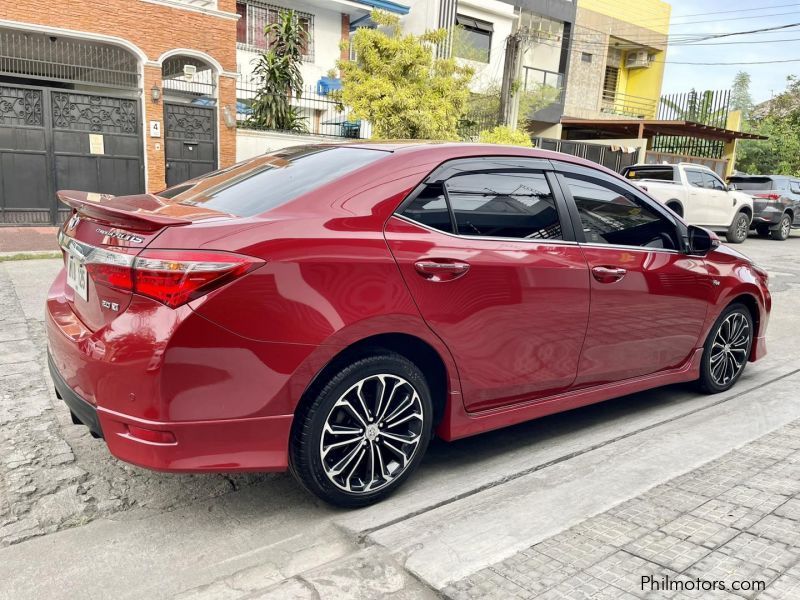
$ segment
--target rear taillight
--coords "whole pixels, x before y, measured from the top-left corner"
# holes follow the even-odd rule
[[[210,251],[166,250],[145,250],[134,259],[133,266],[134,292],[151,297],[171,307],[175,307],[201,296],[245,274],[264,263],[260,259],[226,252]]]
[[[775,201],[780,199],[781,195],[777,193],[761,193],[757,194],[753,194],[755,198],[766,199]]]
[[[201,296],[249,272],[265,262],[252,257],[221,251],[187,250],[145,250],[136,256],[122,252],[89,246],[74,241],[70,242],[81,247],[87,271],[95,283],[121,290],[147,296],[174,308]]]

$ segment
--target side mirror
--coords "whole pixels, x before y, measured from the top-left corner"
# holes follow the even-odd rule
[[[716,234],[704,228],[691,225],[688,228],[688,238],[689,254],[704,255],[720,245],[720,241]]]

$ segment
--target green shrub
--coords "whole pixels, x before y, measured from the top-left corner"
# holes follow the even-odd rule
[[[519,130],[513,130],[509,127],[500,125],[492,129],[481,131],[479,135],[479,142],[484,143],[514,145],[528,147],[533,146],[529,135],[523,131]]]

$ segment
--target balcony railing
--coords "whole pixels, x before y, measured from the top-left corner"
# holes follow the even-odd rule
[[[541,90],[542,86],[546,86],[557,89],[559,94],[556,100],[559,103],[562,99],[564,74],[547,70],[524,66],[522,76],[522,80],[525,91],[534,92]]]
[[[300,118],[299,127],[293,133],[323,136],[354,138],[369,138],[371,133],[369,123],[351,118],[350,109],[340,107],[335,101],[325,94],[317,93],[324,90],[313,87],[307,87],[299,99],[293,96],[289,97],[289,104],[298,111]],[[237,83],[237,119],[239,127],[253,129],[273,129],[268,127],[262,127],[252,121],[253,112],[252,105],[258,93],[258,84],[240,77]]]
[[[616,115],[634,118],[654,118],[656,113],[657,101],[651,98],[647,98],[629,95],[630,94],[604,92],[602,97],[601,106],[601,112]]]

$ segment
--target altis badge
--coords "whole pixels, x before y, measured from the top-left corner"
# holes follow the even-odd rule
[[[119,232],[112,230],[111,231],[99,228],[95,230],[102,235],[105,236],[133,243],[140,243],[144,241],[144,239],[138,236],[132,234]]]

